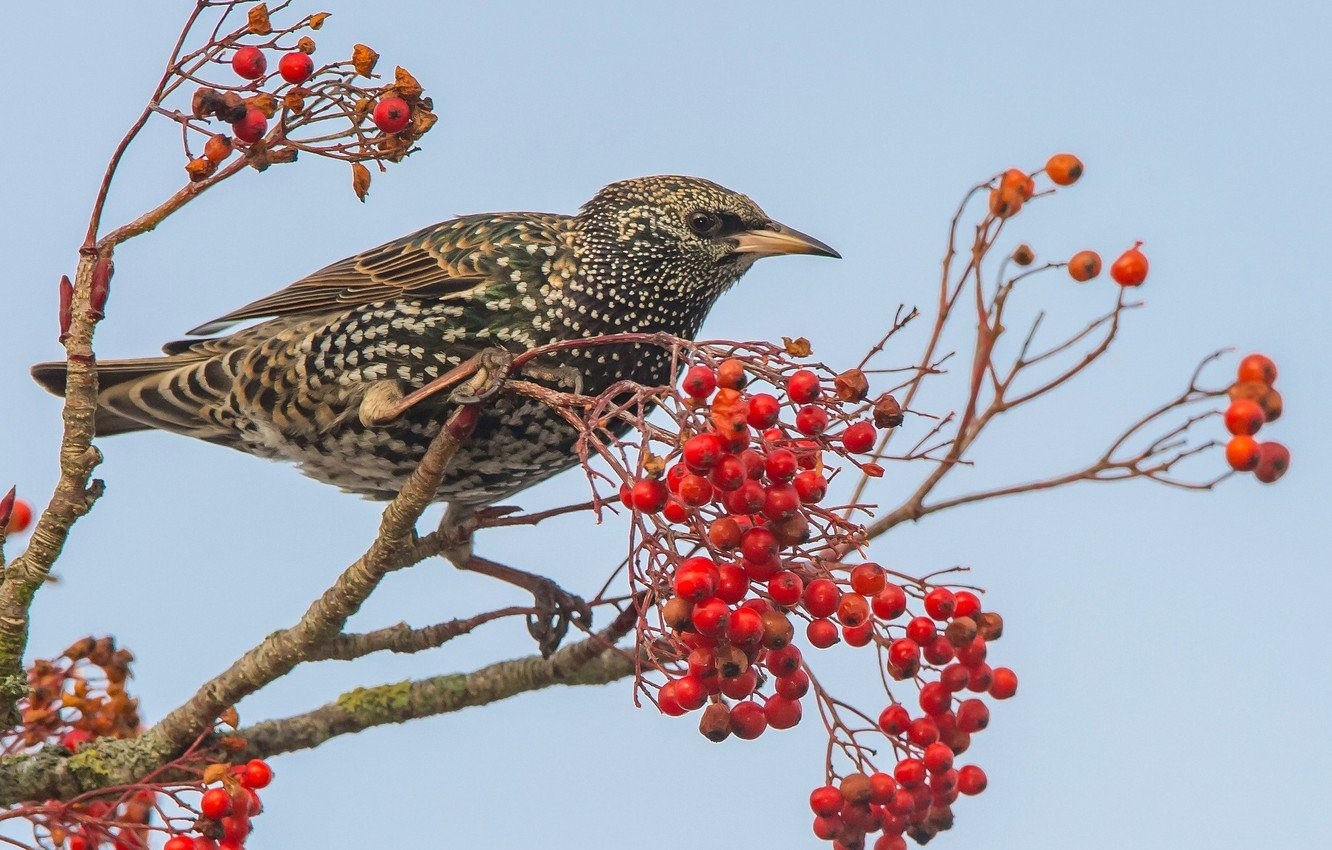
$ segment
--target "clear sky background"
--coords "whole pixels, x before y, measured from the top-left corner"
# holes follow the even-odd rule
[[[1038,168],[1053,151],[1075,150],[1088,164],[1082,183],[1023,212],[1005,235],[1055,259],[1087,246],[1109,256],[1143,238],[1153,263],[1145,300],[1111,355],[1080,382],[987,436],[954,489],[1021,480],[1087,462],[1123,423],[1177,391],[1199,357],[1222,345],[1267,351],[1278,361],[1288,413],[1270,432],[1293,449],[1294,468],[1275,488],[1235,479],[1208,495],[1138,484],[1065,490],[939,515],[874,544],[875,558],[909,572],[968,563],[1009,626],[993,655],[1019,672],[1021,687],[965,756],[986,766],[991,789],[957,805],[957,826],[938,847],[1296,848],[1332,846],[1328,767],[1329,454],[1327,153],[1330,11],[1326,3],[844,3],[510,3],[332,2],[319,58],[363,41],[414,72],[434,97],[441,120],[416,157],[376,179],[368,205],[354,200],[344,166],[312,160],[238,178],[119,252],[110,315],[97,334],[101,356],[148,355],[186,329],[355,251],[459,213],[517,209],[571,211],[608,181],[650,173],[696,173],[750,194],[773,216],[834,244],[846,258],[765,260],[713,311],[705,336],[765,339],[805,334],[825,362],[852,365],[901,302],[930,306],[948,218],[965,187],[1010,165]],[[817,721],[749,743],[709,744],[685,721],[634,709],[624,681],[604,688],[546,690],[490,707],[343,738],[314,752],[280,758],[251,847],[812,848],[806,793],[821,781],[822,731]],[[84,633],[113,633],[139,656],[134,688],[155,719],[271,630],[290,623],[372,537],[380,508],[302,478],[291,469],[167,434],[104,440],[107,495],[75,531],[53,586],[36,603],[30,652],[48,657]],[[70,270],[103,163],[155,80],[187,4],[141,0],[130,4],[25,4],[7,16],[8,107],[0,113],[6,270],[0,280],[0,480],[44,501],[55,479],[59,405],[28,380],[28,363],[56,356],[55,281]],[[248,721],[310,708],[353,686],[471,668],[533,649],[520,624],[506,622],[428,654],[309,666],[239,708]],[[481,539],[480,552],[552,575],[573,590],[592,594],[624,548],[624,525],[579,518]],[[432,562],[391,578],[352,625],[429,622],[526,598],[509,589]],[[177,187],[184,172],[174,130],[161,126],[136,147],[116,188],[107,221],[118,224]],[[1072,323],[1109,305],[1110,282],[1082,288],[1051,275],[1025,301]],[[533,490],[520,501],[533,508],[580,499],[584,483],[573,473]],[[819,660],[844,684],[875,677],[867,654],[834,652]],[[917,349],[903,345],[889,359],[906,365]]]

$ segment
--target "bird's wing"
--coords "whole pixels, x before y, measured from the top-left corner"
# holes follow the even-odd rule
[[[528,245],[552,244],[563,217],[522,213],[468,216],[434,225],[330,265],[274,293],[188,331],[192,335],[209,335],[248,319],[324,314],[402,297],[441,299],[460,296],[492,281],[505,249],[515,240]]]

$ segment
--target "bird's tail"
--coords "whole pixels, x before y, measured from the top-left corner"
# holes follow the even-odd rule
[[[234,376],[226,366],[227,357],[187,358],[169,356],[135,359],[97,361],[99,392],[95,422],[96,434],[104,436],[150,429],[160,429],[221,443],[230,442],[231,429],[222,427],[215,415],[233,386]],[[30,372],[39,385],[55,395],[64,396],[67,366],[64,361],[34,364]]]

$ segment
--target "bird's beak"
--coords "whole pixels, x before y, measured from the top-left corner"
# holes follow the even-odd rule
[[[841,254],[823,242],[803,233],[776,222],[769,222],[767,227],[760,229],[746,230],[733,237],[736,244],[735,253],[751,253],[760,257],[795,254],[809,254],[841,259]]]

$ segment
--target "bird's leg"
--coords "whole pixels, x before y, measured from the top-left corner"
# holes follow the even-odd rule
[[[364,396],[358,409],[360,420],[367,427],[384,425],[396,420],[417,404],[446,390],[453,390],[450,399],[458,404],[474,404],[488,398],[498,391],[508,377],[509,367],[513,354],[503,349],[494,348],[483,350],[439,377],[405,396],[396,380],[384,380],[371,385]]]
[[[559,646],[572,622],[582,629],[590,628],[592,620],[591,608],[583,599],[566,591],[548,577],[514,568],[476,555],[473,551],[473,533],[475,529],[475,515],[471,510],[450,505],[441,521],[440,533],[450,538],[449,544],[441,552],[456,568],[476,572],[525,589],[533,595],[536,611],[527,618],[529,633],[536,639],[542,656],[549,657]]]

